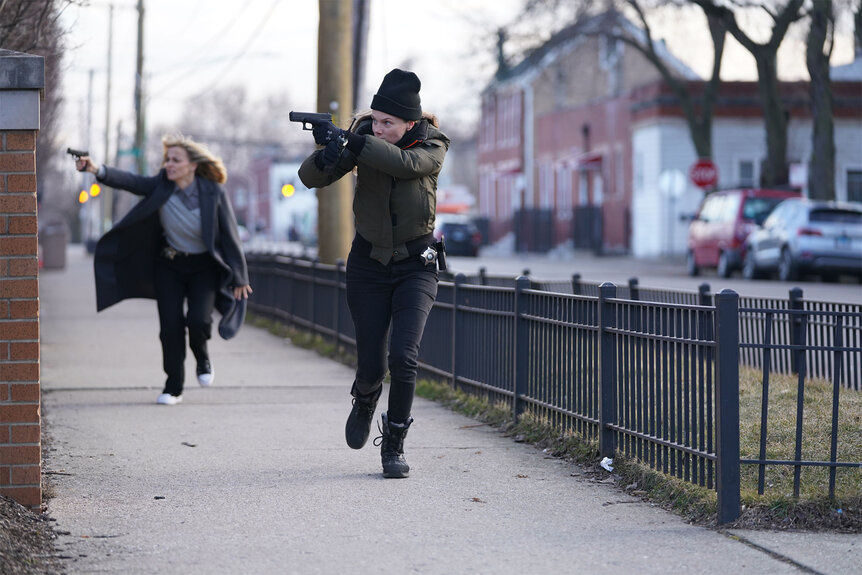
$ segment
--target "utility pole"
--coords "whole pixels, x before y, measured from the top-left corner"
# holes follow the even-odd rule
[[[352,63],[353,33],[353,2],[340,0],[319,0],[318,65],[318,84],[317,111],[333,113],[333,123],[342,128],[347,129],[353,113],[353,67]],[[353,226],[352,213],[353,176],[347,175],[328,187],[318,190],[318,259],[324,263],[335,263],[338,258],[346,258],[352,239]]]
[[[136,119],[135,148],[137,171],[139,175],[144,175],[146,170],[146,158],[145,149],[146,145],[145,128],[145,114],[143,102],[143,84],[144,48],[143,44],[144,30],[144,0],[138,0],[137,8],[138,15],[137,59],[136,66],[135,89],[134,99]]]
[[[104,143],[104,157],[106,162],[110,162],[110,138],[111,116],[112,68],[113,24],[113,16],[114,6],[110,3],[108,17],[108,43],[107,56],[105,122]],[[102,210],[101,225],[100,230],[102,235],[112,227],[113,219],[113,190],[106,186],[102,193],[102,198],[101,202]]]
[[[353,0],[353,27],[354,31],[353,44],[353,103],[356,108],[358,103],[362,101],[365,78],[369,24],[370,0]]]

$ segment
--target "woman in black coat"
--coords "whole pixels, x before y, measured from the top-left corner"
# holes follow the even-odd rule
[[[167,376],[163,392],[157,398],[158,404],[173,405],[182,401],[187,331],[190,348],[195,356],[198,381],[203,386],[211,386],[214,374],[207,347],[211,334],[213,308],[220,312],[219,335],[228,340],[237,333],[244,317],[246,300],[252,292],[235,216],[226,193],[221,186],[227,176],[223,163],[202,145],[186,137],[173,135],[163,137],[164,165],[156,176],[146,177],[104,166],[98,167],[86,156],[76,159],[76,169],[93,173],[101,183],[144,197],[128,214],[99,240],[95,250],[94,263],[98,312],[128,297],[157,299],[164,370]]]

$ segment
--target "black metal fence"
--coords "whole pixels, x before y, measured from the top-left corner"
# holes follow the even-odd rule
[[[746,344],[763,344],[768,309],[777,312],[792,310],[808,312],[792,316],[786,313],[775,314],[771,326],[772,340],[770,368],[774,373],[797,374],[797,351],[804,354],[808,377],[832,381],[836,357],[831,346],[839,335],[845,346],[854,349],[862,349],[862,305],[804,300],[802,288],[795,287],[789,290],[787,299],[740,296],[741,311],[739,317],[740,341]],[[626,285],[616,286],[620,298],[660,303],[711,306],[713,301],[710,284],[702,283],[697,292],[668,290],[641,287],[637,278],[631,278]],[[580,274],[575,273],[570,280],[540,281],[533,280],[532,287],[539,290],[597,297],[600,283],[582,281]],[[843,353],[837,358],[842,362],[839,382],[844,387],[862,392],[862,354]],[[764,346],[746,345],[740,350],[742,365],[760,369],[764,364]],[[515,278],[508,276],[489,276],[481,269],[478,274],[467,278],[468,283],[514,287]],[[838,317],[842,318],[838,335],[835,322]],[[791,346],[804,345],[804,350]],[[529,276],[529,270],[524,270],[523,275]],[[803,317],[813,318],[803,321]]]
[[[426,373],[494,403],[511,406],[515,419],[527,414],[598,443],[601,456],[612,457],[615,451],[639,460],[664,473],[717,491],[719,524],[734,520],[740,513],[740,464],[757,465],[761,476],[766,465],[793,465],[796,473],[795,491],[798,495],[799,469],[804,466],[824,466],[830,469],[830,496],[834,493],[835,469],[862,464],[839,461],[834,447],[829,461],[805,461],[799,448],[793,460],[768,460],[763,450],[757,459],[739,459],[739,365],[744,362],[762,369],[764,391],[768,391],[769,375],[781,369],[800,374],[797,440],[801,445],[804,381],[831,369],[836,419],[840,382],[858,383],[860,356],[860,311],[817,303],[811,310],[801,297],[787,301],[745,299],[727,290],[713,296],[705,285],[696,293],[643,289],[634,281],[625,286],[587,284],[574,277],[572,282],[534,282],[527,278],[492,278],[482,274],[476,277],[441,278],[437,301],[429,318],[421,347],[420,368]],[[270,254],[247,254],[254,292],[249,309],[317,332],[343,346],[355,346],[353,326],[346,305],[344,267]],[[836,420],[830,436],[833,447],[840,441]],[[766,401],[763,408],[762,445],[766,442]]]

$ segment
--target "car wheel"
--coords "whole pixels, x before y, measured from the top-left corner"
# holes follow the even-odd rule
[[[746,253],[743,264],[742,274],[745,279],[750,280],[758,279],[760,275],[753,258],[751,254],[750,248]]]
[[[689,250],[686,256],[686,266],[688,275],[693,277],[698,276],[700,272],[699,268],[696,263],[693,251]]]
[[[787,248],[784,248],[781,253],[778,265],[778,276],[781,281],[793,281],[799,278],[795,263],[790,252]]]
[[[732,274],[732,270],[730,265],[728,256],[726,252],[721,252],[719,256],[717,267],[717,273],[719,277],[724,278],[729,278]]]

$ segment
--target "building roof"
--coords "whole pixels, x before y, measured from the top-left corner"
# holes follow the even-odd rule
[[[554,34],[548,41],[531,51],[516,65],[505,70],[499,70],[495,77],[489,84],[488,88],[500,84],[508,83],[547,65],[554,61],[562,50],[590,36],[597,36],[612,30],[620,34],[626,34],[635,38],[643,44],[647,41],[646,32],[618,11],[611,10],[601,14],[573,23]],[[671,71],[688,80],[700,80],[700,76],[670,52],[663,40],[653,40],[656,53],[665,63]]]
[[[862,81],[862,53],[857,51],[854,59],[851,63],[844,65],[831,67],[830,74],[830,79],[833,81]]]

